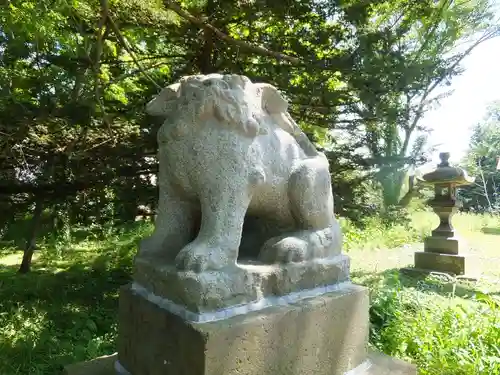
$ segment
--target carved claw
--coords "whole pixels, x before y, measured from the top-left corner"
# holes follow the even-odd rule
[[[181,250],[175,259],[175,262],[177,269],[185,271],[192,271],[196,273],[199,273],[210,270],[217,270],[236,263],[236,260],[231,257],[232,252],[219,247],[212,247],[206,244],[194,241]]]

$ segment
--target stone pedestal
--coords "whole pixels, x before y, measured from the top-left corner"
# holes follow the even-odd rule
[[[366,360],[362,364],[353,370],[346,373],[345,375],[411,375],[416,374],[416,370],[414,366],[402,361],[383,354],[374,352],[369,350]],[[112,355],[100,357],[91,361],[74,364],[66,367],[64,371],[64,375],[117,375],[115,368],[115,364],[118,357],[117,353]]]
[[[414,257],[415,270],[419,271],[440,272],[460,276],[477,277],[480,272],[476,258],[477,257],[467,254],[467,244],[465,240],[461,238],[456,234],[454,229],[445,232],[437,230],[433,231],[431,236],[424,239],[424,251],[420,252],[415,252]]]
[[[422,251],[424,252],[415,252],[415,271],[431,271],[451,274],[459,276],[478,277],[479,272],[480,272],[476,258],[473,256],[465,254],[455,254],[437,253]]]
[[[152,301],[165,307],[188,320],[199,321],[199,319],[210,320],[225,318],[228,311],[233,315],[261,309],[269,305],[283,304],[290,300],[295,300],[326,293],[332,287],[349,280],[350,260],[348,256],[341,254],[330,258],[313,260],[299,263],[279,264],[270,265],[249,261],[243,262],[233,267],[216,271],[207,271],[200,273],[189,271],[179,272],[174,266],[162,264],[161,259],[141,257],[136,258],[133,277],[135,282],[134,287]]]
[[[367,289],[349,282],[349,258],[343,254],[332,258],[296,264],[275,266],[248,264],[239,265],[227,275],[228,270],[199,273],[179,272],[152,259],[137,259],[133,283],[122,287],[120,293],[118,355],[66,367],[66,375],[275,375],[417,375],[415,366],[367,350],[369,327],[369,301]],[[222,295],[225,299],[215,298]]]
[[[221,320],[203,323],[189,322],[149,301],[128,286],[121,290],[120,303],[118,354],[119,362],[126,371],[122,374],[177,375],[185,374],[198,375],[273,375],[277,374],[290,375],[341,375],[363,363],[367,355],[365,346],[368,336],[369,322],[367,289],[349,283],[340,285],[338,290],[316,297],[281,306],[274,306]]]
[[[65,370],[66,375],[273,375],[417,375],[416,367],[405,362],[367,350],[369,323],[369,302],[367,288],[344,282],[324,294],[262,309],[208,322],[195,322],[189,321],[153,302],[142,290],[129,284],[121,288],[120,297],[118,353],[113,355],[69,366]]]
[[[414,257],[415,271],[432,272],[441,272],[460,276],[477,277],[480,272],[476,258],[466,253],[467,245],[466,241],[458,236],[452,227],[449,229],[437,229],[432,231],[432,235],[424,240],[424,252],[415,252]]]

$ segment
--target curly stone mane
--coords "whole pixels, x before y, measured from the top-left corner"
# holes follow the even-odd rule
[[[184,77],[177,83],[166,87],[152,100],[146,105],[146,112],[151,115],[166,118],[174,116],[176,121],[166,121],[164,125],[169,126],[174,122],[179,136],[187,133],[187,128],[196,124],[205,124],[209,118],[214,117],[222,124],[241,132],[244,136],[252,138],[266,133],[265,127],[260,125],[269,115],[275,120],[267,123],[276,125],[293,135],[306,153],[311,156],[317,155],[317,150],[288,113],[288,102],[273,85],[262,83],[252,83],[247,77],[234,74],[227,75],[217,74],[208,75],[195,75]],[[162,130],[158,134],[158,141],[162,143]]]
[[[256,100],[255,85],[246,77],[234,75],[209,74],[211,75],[197,75],[185,77],[178,82],[163,89],[146,107],[146,112],[152,115],[166,117],[174,115],[182,122],[192,125],[199,122],[200,118],[214,116],[221,122],[242,131],[246,135],[252,137],[258,134],[259,130],[258,118],[262,108],[261,100]]]

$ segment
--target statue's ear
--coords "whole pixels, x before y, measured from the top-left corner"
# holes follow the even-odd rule
[[[261,91],[262,108],[268,112],[269,114],[286,113],[288,107],[288,103],[286,100],[277,89],[277,88],[272,85],[263,83],[256,84],[256,89]]]
[[[266,111],[272,117],[275,124],[290,134],[295,136],[296,134],[300,133],[300,129],[287,112],[288,106],[288,102],[274,86],[269,84],[260,83],[256,84],[257,88],[261,93],[261,105],[264,111]]]
[[[180,93],[180,83],[176,83],[162,89],[159,94],[146,104],[146,113],[152,116],[164,117],[168,114],[169,110],[169,103],[178,98]]]
[[[245,87],[251,83],[250,79],[248,77],[236,74],[229,74],[223,76],[223,80],[233,89],[237,87],[241,89],[245,89]]]

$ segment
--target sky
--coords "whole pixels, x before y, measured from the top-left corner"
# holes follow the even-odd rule
[[[431,144],[442,144],[438,147],[432,162],[434,165],[439,162],[438,152],[446,151],[451,153],[450,161],[457,162],[466,154],[472,127],[479,122],[485,115],[488,104],[496,100],[500,100],[500,36],[482,43],[463,61],[464,73],[454,78],[450,87],[454,91],[452,95],[442,100],[441,106],[427,113],[422,120],[422,124],[433,129],[430,139]]]

